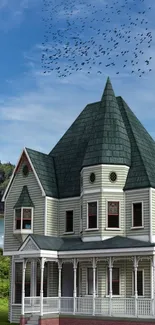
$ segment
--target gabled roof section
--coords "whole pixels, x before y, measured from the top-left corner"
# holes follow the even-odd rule
[[[44,190],[46,195],[52,197],[57,198],[58,196],[57,182],[56,177],[54,165],[54,158],[46,154],[27,148],[26,147],[26,151],[28,154],[36,172],[42,186]]]
[[[2,198],[2,201],[5,201],[10,188],[14,180],[16,174],[20,166],[23,162],[26,162],[29,166],[30,168],[33,172],[35,176],[39,186],[42,192],[42,195],[45,196],[45,193],[43,188],[37,175],[33,165],[25,148],[24,149],[22,152],[14,170],[11,177],[6,189]]]
[[[29,207],[34,207],[34,205],[32,201],[29,193],[28,190],[27,186],[24,186],[20,195],[17,202],[16,203],[14,207],[14,208]]]
[[[91,136],[88,143],[85,154],[83,162],[83,167],[88,166],[100,164],[114,164],[131,166],[131,151],[130,142],[121,114],[111,83],[109,78],[108,78],[100,104],[100,107],[93,126]]]
[[[149,134],[144,127],[131,110],[126,103],[120,96],[117,99],[126,128],[128,135],[130,139],[131,147],[131,157],[132,163],[128,175],[125,187],[125,190],[140,188],[151,187],[155,188],[155,142]]]

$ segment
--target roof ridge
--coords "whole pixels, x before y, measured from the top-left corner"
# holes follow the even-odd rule
[[[149,176],[145,165],[144,160],[142,156],[141,151],[139,147],[135,138],[134,131],[133,133],[132,125],[129,118],[128,117],[126,111],[124,107],[124,104],[126,104],[129,109],[130,109],[130,108],[121,96],[118,96],[118,98],[120,98],[122,102],[123,106],[124,112],[128,121],[130,128],[132,134],[135,142],[135,144],[140,155],[141,161],[142,159],[143,166],[144,168],[149,181],[150,182]]]
[[[28,150],[41,154],[48,156],[48,154],[42,152],[37,150],[26,147],[24,148],[27,150]]]

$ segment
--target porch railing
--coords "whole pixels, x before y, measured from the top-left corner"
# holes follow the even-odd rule
[[[112,297],[110,300],[110,297],[95,297],[95,303],[93,303],[93,297],[78,297],[74,298],[70,297],[60,297],[62,298],[54,297],[43,297],[43,314],[50,314],[54,313],[67,314],[95,315],[103,316],[130,317],[148,318],[155,317],[155,303],[153,299],[139,297],[136,302],[134,297],[129,298],[117,297]],[[25,304],[24,309],[25,313],[40,313],[40,297],[25,297]]]

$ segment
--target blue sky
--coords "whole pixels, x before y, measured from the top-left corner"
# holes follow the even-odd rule
[[[0,38],[1,42],[0,59],[0,143],[1,153],[0,158],[2,162],[11,162],[16,164],[23,147],[29,147],[43,152],[48,153],[85,106],[88,103],[100,100],[108,74],[110,76],[116,95],[121,95],[129,105],[153,137],[155,138],[155,96],[154,92],[155,76],[155,59],[154,55],[155,47],[155,22],[152,15],[155,11],[155,5],[152,0],[146,1],[147,5],[151,4],[152,10],[148,13],[149,29],[152,33],[153,39],[152,45],[150,49],[143,47],[146,57],[152,56],[152,60],[151,64],[152,72],[147,74],[141,78],[135,75],[131,75],[128,69],[123,71],[118,75],[115,74],[118,67],[107,69],[103,69],[103,75],[97,75],[95,71],[89,76],[84,70],[80,72],[75,72],[67,78],[63,79],[58,78],[54,72],[48,75],[43,74],[43,70],[41,66],[42,45],[45,26],[42,21],[42,12],[43,0],[0,0]],[[102,6],[106,6],[106,0],[99,0]],[[117,27],[118,21],[115,16],[113,22]],[[75,14],[82,15],[80,10]],[[109,4],[114,0],[107,0]],[[54,17],[59,20],[61,17]]]

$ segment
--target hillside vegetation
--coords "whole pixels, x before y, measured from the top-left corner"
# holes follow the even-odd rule
[[[8,163],[2,164],[0,161],[0,213],[2,213],[4,208],[4,206],[2,202],[1,201],[2,197],[7,186],[13,171],[15,166],[10,163]]]

